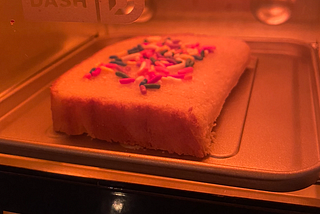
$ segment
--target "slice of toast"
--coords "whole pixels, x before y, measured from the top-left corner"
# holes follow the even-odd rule
[[[194,35],[174,35],[162,37],[135,37],[106,47],[66,72],[53,83],[51,89],[51,105],[54,130],[71,135],[79,135],[85,133],[94,138],[130,145],[138,145],[144,148],[164,150],[173,153],[203,157],[210,154],[213,133],[212,129],[227,97],[238,81],[250,60],[250,49],[246,43],[238,39]]]

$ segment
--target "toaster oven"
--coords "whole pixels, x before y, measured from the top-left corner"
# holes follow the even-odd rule
[[[179,213],[217,207],[229,212],[249,211],[286,212],[316,212],[320,207],[320,187],[318,183],[320,168],[319,128],[320,118],[319,108],[320,78],[319,74],[320,4],[319,0],[186,0],[182,1],[158,0],[21,0],[21,1],[1,1],[0,28],[1,59],[0,110],[0,163],[1,179],[0,208],[4,211],[22,213],[37,212],[41,213],[74,212],[102,213],[163,212],[169,208]],[[251,61],[239,83],[229,96],[218,120],[216,129],[217,135],[213,153],[208,157],[201,160],[157,151],[139,150],[90,138],[84,135],[72,137],[53,131],[50,106],[50,86],[53,81],[72,67],[108,45],[136,35],[201,34],[243,39],[250,46],[252,53]],[[162,204],[150,206],[150,202]]]

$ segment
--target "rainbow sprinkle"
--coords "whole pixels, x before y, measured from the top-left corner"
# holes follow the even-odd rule
[[[201,46],[200,43],[188,44],[183,43],[181,40],[174,40],[169,37],[165,38],[158,36],[152,36],[147,38],[140,44],[128,50],[120,52],[114,55],[109,56],[109,63],[101,63],[96,67],[92,68],[88,73],[84,75],[84,78],[90,79],[99,75],[102,71],[113,72],[116,76],[120,77],[119,82],[121,84],[130,84],[138,81],[140,91],[143,95],[147,94],[147,89],[160,89],[161,85],[161,80],[173,80],[177,81],[188,80],[192,80],[193,67],[196,61],[201,61],[208,53],[213,53],[216,48],[215,46]],[[136,66],[138,70],[135,77],[129,76],[132,66]]]

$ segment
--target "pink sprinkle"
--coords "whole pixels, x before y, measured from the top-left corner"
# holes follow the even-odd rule
[[[158,60],[159,57],[157,53],[156,52],[151,56],[156,60]]]
[[[184,79],[185,75],[183,74],[170,74],[172,75],[168,75],[174,78],[183,79]]]
[[[188,48],[194,48],[199,47],[200,44],[198,43],[194,43],[196,44],[191,44],[185,46]]]
[[[156,59],[160,60],[158,59],[164,56],[161,55],[161,53],[157,52],[155,53],[157,57]]]
[[[211,53],[217,48],[214,46],[203,46],[202,48],[203,50],[207,50]]]
[[[138,70],[137,75],[139,75],[139,76],[144,74],[144,73],[148,71],[147,67],[146,69],[147,63],[146,61],[143,61],[140,66],[139,71]]]
[[[193,67],[188,67],[178,70],[178,74],[183,74],[192,73],[193,71]]]
[[[176,53],[174,54],[181,53],[184,51],[182,49],[177,49],[173,52]]]
[[[113,69],[114,69],[118,67],[118,65],[113,63],[108,63],[103,66]]]
[[[144,68],[144,69],[141,70],[137,72],[137,75],[140,76],[144,76],[147,71],[148,73],[148,70]]]
[[[147,90],[145,86],[144,85],[140,85],[140,90],[141,94],[145,95],[147,92]]]
[[[92,76],[98,76],[101,72],[101,68],[97,67],[99,68],[97,68],[93,71],[91,73]]]
[[[86,73],[83,77],[84,78],[91,79],[91,74],[90,73]]]
[[[165,61],[168,59],[162,56],[161,56],[157,58],[159,59],[157,60]]]
[[[173,42],[171,43],[176,44],[180,42],[181,41],[177,39],[171,41]]]
[[[143,63],[145,59],[141,56],[141,57],[138,58],[140,59],[136,59],[136,66],[139,67],[140,67],[142,63]]]
[[[183,79],[186,80],[192,80],[193,78],[193,76],[191,75],[185,75]]]
[[[171,43],[173,44],[167,44],[169,47],[173,49],[180,48],[180,45],[179,44],[175,44]]]
[[[151,67],[151,60],[149,59],[145,59],[146,63],[146,64],[145,68],[149,70]]]
[[[157,42],[156,45],[160,47],[164,46],[163,45],[163,43],[161,42]]]
[[[136,80],[133,78],[121,78],[123,79],[119,79],[119,82],[122,84],[128,84],[133,82]]]
[[[170,58],[166,58],[166,60],[170,63],[177,64],[177,63],[174,59]]]
[[[156,61],[155,64],[157,66],[166,67],[162,62],[158,61]]]
[[[169,63],[165,64],[166,67],[171,66],[176,64],[173,63]]]
[[[128,66],[124,67],[117,65],[115,69],[116,71],[120,71],[127,74],[129,70],[130,72],[131,68]]]
[[[185,49],[183,49],[182,52],[184,54],[189,54],[187,50]]]
[[[164,73],[164,74],[168,75],[170,73],[168,69],[164,67],[160,66],[154,66],[155,70],[158,72]]]
[[[152,79],[156,76],[155,72],[147,72],[149,73],[145,74],[145,76],[149,83],[150,79]]]
[[[96,67],[105,66],[105,63],[101,63]]]
[[[147,49],[140,52],[140,53],[143,57],[148,58],[149,58],[154,54],[154,50],[150,49]]]
[[[148,80],[148,83],[155,83],[159,81],[162,77],[162,75],[156,75],[154,76]]]
[[[127,72],[131,71],[131,67],[129,66],[127,66],[123,68],[125,72]],[[120,65],[119,67],[121,67]]]

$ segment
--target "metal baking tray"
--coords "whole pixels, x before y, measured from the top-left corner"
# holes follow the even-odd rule
[[[1,101],[2,111],[0,122],[0,153],[9,154],[83,165],[141,173],[166,177],[264,190],[279,191],[290,191],[303,188],[315,183],[319,177],[320,167],[319,138],[319,74],[317,49],[311,45],[296,40],[276,39],[246,39],[252,50],[252,62],[228,98],[218,119],[216,129],[216,138],[212,155],[204,159],[168,154],[166,152],[149,150],[92,139],[86,135],[72,136],[54,132],[52,127],[49,86],[54,79],[80,61],[114,41],[97,38],[60,61],[53,64],[26,82],[9,96]],[[19,104],[5,113],[13,103]]]

